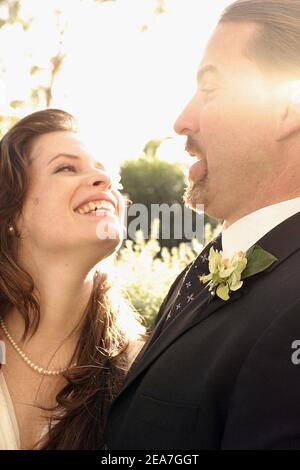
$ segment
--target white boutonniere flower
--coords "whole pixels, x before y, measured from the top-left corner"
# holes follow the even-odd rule
[[[236,291],[242,287],[244,279],[258,273],[263,271],[273,264],[277,259],[276,257],[264,250],[259,245],[255,245],[246,252],[241,251],[234,254],[232,257],[228,258],[224,255],[223,251],[216,250],[211,246],[208,259],[209,263],[209,274],[200,276],[199,277],[200,282],[209,284],[209,290],[213,296],[216,295],[224,301],[228,300],[231,292]]]

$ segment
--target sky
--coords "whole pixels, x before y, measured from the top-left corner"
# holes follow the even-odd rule
[[[25,33],[19,25],[1,28],[0,42],[6,46],[0,50],[0,64],[6,71],[0,83],[0,104],[4,113],[11,99],[21,99],[28,91],[30,80],[27,70],[30,61],[46,67],[49,56],[57,51],[58,45],[56,18],[53,13],[57,8],[62,12],[61,23],[64,30],[63,49],[66,55],[63,67],[55,83],[53,106],[67,110],[79,118],[84,134],[102,162],[117,169],[124,160],[140,157],[147,140],[169,138],[159,148],[159,157],[171,161],[188,161],[184,148],[184,138],[175,136],[173,125],[177,116],[194,93],[196,84],[196,72],[206,43],[223,8],[231,2],[227,0],[165,0],[165,13],[158,15],[153,12],[159,0],[118,0],[101,4],[88,0],[22,0],[22,14],[25,18],[32,16],[34,20],[29,30]],[[5,17],[5,11],[0,9],[0,17]]]

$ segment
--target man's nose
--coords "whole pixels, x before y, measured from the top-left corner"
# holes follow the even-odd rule
[[[191,135],[197,133],[199,129],[199,109],[196,101],[194,97],[187,105],[178,117],[174,124],[174,129],[177,134],[182,135]]]

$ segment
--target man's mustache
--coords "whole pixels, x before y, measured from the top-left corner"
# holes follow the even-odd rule
[[[199,142],[195,141],[196,140],[189,136],[188,135],[185,147],[185,150],[189,153],[193,155],[203,155],[204,157],[205,153],[204,150]]]

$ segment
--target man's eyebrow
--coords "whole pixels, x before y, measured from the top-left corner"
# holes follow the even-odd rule
[[[60,157],[65,157],[67,158],[80,160],[82,158],[76,155],[65,153],[60,153],[56,155],[48,162],[47,167],[51,163],[56,159]],[[98,161],[95,161],[95,167],[99,169],[104,170],[104,166]]]
[[[215,66],[211,64],[207,64],[207,65],[199,69],[197,73],[197,82],[199,83],[205,74],[209,72],[210,73],[212,73],[216,75],[220,75],[220,73],[219,69]]]

